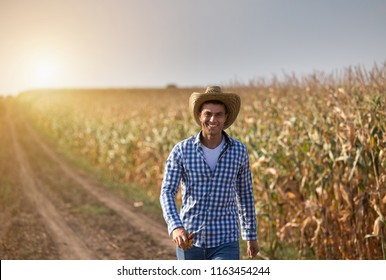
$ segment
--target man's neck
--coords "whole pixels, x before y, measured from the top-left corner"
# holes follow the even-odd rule
[[[220,145],[222,141],[223,137],[222,131],[220,134],[214,135],[204,135],[202,132],[201,135],[200,140],[202,144],[208,148],[213,149]]]

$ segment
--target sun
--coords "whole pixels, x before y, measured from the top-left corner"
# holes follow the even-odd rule
[[[55,65],[52,61],[48,60],[41,60],[36,64],[35,73],[35,84],[38,86],[43,86],[41,87],[48,86],[52,86],[55,84],[57,76],[56,75],[57,70]]]
[[[46,62],[41,62],[41,63],[37,65],[36,71],[36,75],[39,80],[44,81],[48,81],[54,77],[54,68],[53,64],[45,61]]]
[[[59,56],[58,50],[52,50],[48,48],[42,48],[36,49],[30,49],[24,53],[24,56],[19,60],[20,70],[20,84],[22,88],[32,89],[41,88],[55,88],[60,87],[63,80],[63,73],[65,73],[66,66],[66,62],[60,54]]]
[[[57,56],[47,51],[44,52],[40,51],[31,56],[26,65],[28,65],[30,86],[29,87],[37,88],[41,88],[58,87],[58,83],[61,77],[60,71],[62,68],[61,64],[62,60]]]

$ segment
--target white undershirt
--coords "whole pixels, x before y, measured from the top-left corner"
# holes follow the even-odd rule
[[[210,167],[212,171],[214,171],[220,154],[223,147],[225,143],[224,136],[222,140],[222,141],[216,148],[212,149],[211,149],[207,147],[201,143],[201,146],[203,150],[206,161]]]

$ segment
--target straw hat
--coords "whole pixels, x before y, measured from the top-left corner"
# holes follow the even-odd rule
[[[240,98],[237,94],[233,93],[224,93],[219,86],[211,86],[206,89],[205,93],[201,93],[195,92],[192,93],[189,99],[189,109],[192,116],[195,120],[197,124],[201,127],[201,124],[199,118],[199,111],[203,103],[216,100],[221,102],[225,105],[228,116],[227,120],[224,125],[224,129],[228,128],[236,119],[238,115],[240,108],[241,103]]]

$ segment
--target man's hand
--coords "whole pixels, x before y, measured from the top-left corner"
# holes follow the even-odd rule
[[[179,227],[175,229],[174,229],[172,233],[172,238],[175,244],[182,249],[185,250],[192,247],[193,242],[193,234],[189,234],[183,227]]]
[[[247,241],[247,250],[248,256],[249,258],[253,258],[257,256],[257,255],[260,250],[257,240],[251,240]]]

